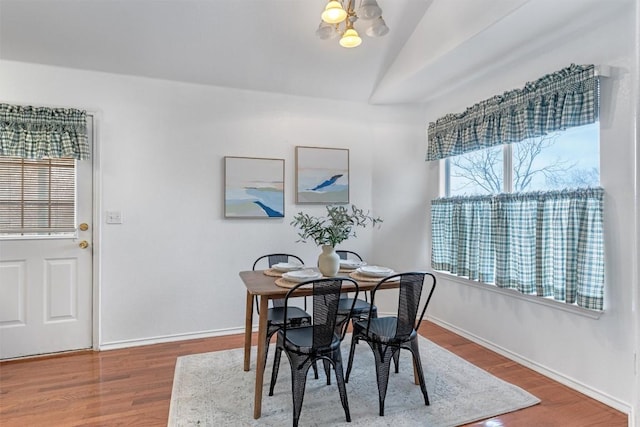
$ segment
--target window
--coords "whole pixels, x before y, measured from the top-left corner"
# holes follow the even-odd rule
[[[432,268],[476,281],[597,311],[603,310],[604,282],[604,267],[602,225],[602,189],[596,188],[599,184],[599,127],[598,122],[515,143],[473,151],[444,160],[446,197],[432,201]]]
[[[604,291],[603,189],[599,187],[599,127],[600,80],[595,65],[572,65],[528,83],[523,88],[507,91],[480,102],[459,113],[450,113],[429,124],[427,161],[444,161],[445,181],[445,197],[431,201],[432,236],[431,266],[435,269],[543,298],[549,298],[593,310],[602,310]]]
[[[0,156],[0,236],[4,237],[25,236],[63,236],[75,233],[76,176],[75,159],[59,158],[35,160],[12,157]]]
[[[541,137],[531,138],[518,143],[483,149],[444,159],[446,175],[445,182],[446,196],[486,195],[508,192],[546,191],[573,188],[595,187],[599,185],[599,123],[595,123],[548,134]]]

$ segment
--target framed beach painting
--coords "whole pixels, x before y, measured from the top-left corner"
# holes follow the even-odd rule
[[[302,204],[306,203],[325,204],[349,204],[349,149],[327,148],[296,146],[296,203]]]
[[[226,156],[224,160],[225,187],[224,200],[224,218],[284,218],[284,159],[237,157]]]

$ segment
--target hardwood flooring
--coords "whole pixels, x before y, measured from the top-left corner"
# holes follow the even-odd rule
[[[0,423],[1,427],[78,426],[166,426],[176,358],[182,355],[243,347],[243,335],[226,336],[99,352],[86,351],[39,358],[11,361],[0,363]],[[532,407],[469,425],[491,427],[508,426],[565,427],[592,426],[621,427],[628,425],[627,415],[598,402],[432,323],[425,322],[419,332],[434,342],[499,377],[523,388],[540,398],[543,402]]]

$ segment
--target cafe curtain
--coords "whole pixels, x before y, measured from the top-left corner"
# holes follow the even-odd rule
[[[603,310],[604,285],[603,198],[603,188],[513,194],[502,194],[495,196],[440,198],[432,201],[432,268],[474,280],[516,290],[522,293],[544,297],[594,310]]]
[[[462,113],[449,114],[428,125],[428,142],[427,161],[438,160],[493,146],[518,142],[568,128],[593,123],[598,120],[599,102],[599,82],[594,65],[573,65],[526,84],[522,89],[512,90],[485,100],[468,108]]]
[[[0,104],[0,156],[20,157],[26,159],[59,158],[65,157],[80,160],[90,159],[90,154],[87,133],[86,112],[81,110],[62,108],[53,108]]]

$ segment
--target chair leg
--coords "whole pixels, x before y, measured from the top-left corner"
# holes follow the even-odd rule
[[[399,373],[399,361],[400,351],[398,351],[393,354],[394,365],[395,367],[395,372],[396,374]]]
[[[314,377],[315,379],[319,379],[317,364],[317,360],[316,362],[315,359],[312,365],[312,366],[314,373]]]
[[[313,363],[308,360],[304,361],[305,356],[297,355],[287,352],[291,368],[293,407],[293,426],[297,427],[303,402],[307,375],[308,370]]]
[[[343,408],[345,412],[346,420],[347,422],[351,422],[351,420],[347,396],[345,384],[345,380],[343,374],[343,370],[341,352],[340,347],[333,352],[332,358],[334,363],[334,369],[336,377],[336,382],[338,387]]]
[[[269,348],[272,337],[278,329],[273,329],[275,330],[267,330],[267,335],[265,345],[265,356],[263,361],[263,369],[266,368],[266,364],[268,355]]]
[[[417,372],[421,390],[424,397],[425,405],[430,405],[428,394],[426,387],[424,375],[419,352],[419,346],[417,338],[410,341],[409,348],[413,356],[413,359],[416,371]]]
[[[269,392],[269,396],[273,396],[273,393],[276,382],[279,369],[280,362],[282,350],[282,348],[278,347],[276,347],[272,372]]]
[[[394,353],[394,348],[381,344],[368,342],[374,354],[378,389],[379,395],[379,415],[384,417],[384,404],[386,396],[390,370],[391,360]],[[396,347],[396,351],[400,351]]]
[[[348,383],[349,378],[352,367],[354,354],[355,350],[355,345],[357,344],[358,338],[354,335],[352,338],[350,348],[349,356],[346,374],[345,377],[345,382]]]
[[[327,383],[327,385],[331,385],[331,364],[328,359],[323,359],[324,370],[325,372]]]

